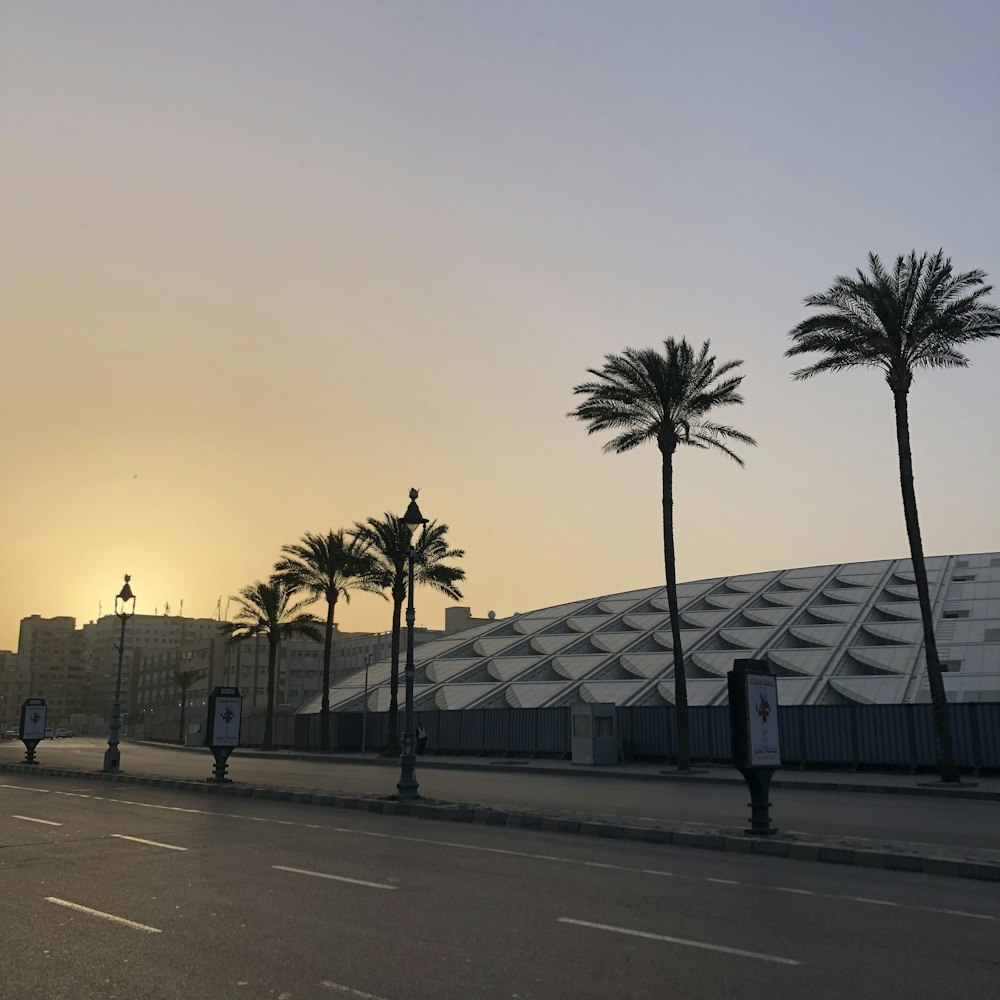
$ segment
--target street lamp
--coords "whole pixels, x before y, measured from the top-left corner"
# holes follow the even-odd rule
[[[136,598],[129,585],[130,575],[125,573],[123,588],[115,598],[115,614],[121,621],[120,639],[117,647],[118,659],[115,694],[109,731],[108,749],[104,752],[103,772],[117,773],[120,769],[119,733],[121,726],[121,687],[126,621],[134,615]],[[132,603],[131,610],[128,610],[128,601]]]
[[[419,493],[415,487],[409,491],[410,502],[403,519],[403,523],[409,531],[410,541],[408,552],[408,581],[406,618],[407,636],[405,672],[405,716],[400,763],[401,769],[400,779],[397,785],[397,799],[415,799],[419,797],[418,784],[415,773],[415,745],[413,696],[414,674],[414,632],[415,616],[413,595],[414,589],[414,563],[419,550],[416,544],[416,531],[422,527],[426,533],[427,519],[423,518],[416,502]]]

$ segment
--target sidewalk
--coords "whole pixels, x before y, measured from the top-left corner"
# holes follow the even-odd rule
[[[419,769],[432,768],[619,779],[743,785],[745,780],[732,766],[700,763],[686,773],[661,764],[635,763],[602,766],[574,764],[570,761],[551,759],[520,759],[500,757],[482,757],[428,753],[417,758]],[[779,769],[772,778],[771,787],[837,792],[851,792],[973,799],[1000,802],[1000,776],[964,777],[960,787],[943,785],[934,773],[915,774],[905,773],[786,770]],[[238,748],[233,756],[277,758],[399,768],[398,757],[385,758],[372,754],[284,750],[265,751],[253,748]],[[183,751],[203,749],[161,743],[146,743],[146,745]]]
[[[742,826],[699,823],[689,819],[662,820],[630,813],[613,817],[579,809],[538,808],[512,798],[510,805],[490,806],[481,803],[425,799],[401,803],[392,796],[365,790],[347,794],[337,789],[332,775],[325,788],[322,773],[309,775],[312,788],[288,779],[282,784],[242,782],[225,785],[184,777],[149,774],[107,774],[77,766],[30,766],[8,760],[0,763],[0,771],[38,778],[44,775],[148,786],[200,794],[299,803],[399,816],[510,827],[787,858],[1000,882],[1000,840],[996,848],[926,843],[881,837],[872,838],[783,830],[771,837],[749,836]],[[514,762],[509,759],[425,755],[419,758],[418,770],[449,769],[561,776],[569,780],[595,778],[709,784],[742,784],[742,778],[730,768],[710,767],[688,776],[652,763],[601,767],[579,767],[565,761]],[[932,775],[853,774],[814,772],[779,774],[771,786],[828,792],[851,792],[944,798],[975,798],[1000,802],[1000,779],[989,777],[970,787],[940,789]],[[233,757],[307,761],[365,768],[378,767],[399,769],[398,759],[365,755],[241,749]],[[134,742],[135,747],[143,746],[182,755],[208,756],[204,748]],[[903,838],[911,831],[899,830]]]

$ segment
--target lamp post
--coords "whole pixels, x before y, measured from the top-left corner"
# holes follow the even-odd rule
[[[364,655],[365,672],[364,693],[361,750],[362,756],[366,751],[366,729],[368,709],[368,679],[369,669],[372,657],[370,653]]]
[[[109,731],[108,749],[104,753],[103,772],[116,773],[120,768],[119,733],[121,726],[121,685],[124,651],[126,621],[134,615],[136,598],[129,585],[130,575],[125,574],[123,588],[115,599],[115,614],[121,621],[121,626],[119,642],[117,647],[118,659],[115,694]],[[132,602],[131,610],[128,610],[128,601]]]
[[[426,530],[427,521],[422,515],[416,503],[418,492],[414,487],[409,492],[410,502],[402,521],[410,533],[410,543],[408,553],[408,579],[406,619],[407,630],[405,676],[405,707],[404,730],[400,762],[401,768],[400,780],[397,784],[397,799],[414,799],[419,797],[418,784],[416,777],[413,689],[414,683],[414,631],[415,617],[413,593],[414,589],[414,563],[419,550],[415,544],[417,530],[422,527]]]

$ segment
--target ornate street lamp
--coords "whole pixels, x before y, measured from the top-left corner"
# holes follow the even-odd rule
[[[414,564],[424,537],[417,545],[416,532],[422,527],[426,533],[427,520],[422,515],[416,503],[419,491],[412,487],[409,493],[410,502],[402,521],[411,534],[408,555],[408,580],[406,617],[407,635],[405,673],[405,714],[400,763],[401,767],[400,779],[397,785],[397,799],[414,799],[419,797],[418,784],[415,773],[415,744],[413,690],[414,682],[414,631],[415,617],[413,593],[414,589]]]
[[[130,575],[125,574],[123,588],[115,598],[115,614],[121,621],[120,639],[117,647],[118,659],[115,694],[109,731],[108,749],[104,753],[103,772],[117,773],[120,769],[119,733],[121,726],[121,687],[126,621],[135,614],[135,597],[129,585]],[[131,611],[127,608],[131,601]]]

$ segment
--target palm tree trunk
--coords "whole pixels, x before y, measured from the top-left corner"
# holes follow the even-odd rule
[[[677,590],[673,519],[672,470],[673,450],[662,450],[662,488],[664,564],[674,666],[675,698],[678,742],[677,765],[679,770],[688,770],[690,766],[690,741],[686,679],[684,667]]]
[[[262,745],[262,749],[267,750],[273,749],[273,730],[276,674],[278,642],[270,639],[268,655],[268,681],[265,725]]]
[[[180,720],[179,741],[182,746],[186,743],[185,734],[186,736],[186,689],[181,689],[181,707]]]
[[[942,781],[956,782],[961,778],[955,764],[949,714],[941,667],[934,633],[928,581],[924,558],[914,485],[908,416],[907,389],[893,389],[896,431],[899,462],[899,472],[904,514],[923,628],[927,675],[929,683],[938,754],[938,769]]]
[[[391,641],[390,703],[389,708],[389,729],[387,745],[384,752],[385,756],[394,756],[399,754],[399,723],[398,700],[400,645],[402,606],[405,595],[400,595],[394,588],[393,597],[393,609]]]
[[[321,727],[320,740],[321,750],[327,752],[331,749],[330,728],[330,709],[329,692],[331,673],[333,627],[336,599],[327,602],[327,613],[324,632],[323,673],[320,729]]]

